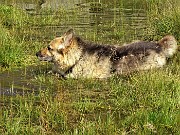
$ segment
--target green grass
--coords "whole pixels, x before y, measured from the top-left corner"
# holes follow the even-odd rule
[[[22,43],[17,42],[15,37],[13,36],[11,36],[10,31],[2,27],[4,26],[0,25],[0,30],[1,28],[0,35],[0,50],[1,48],[0,55],[0,63],[1,67],[8,68],[6,67],[20,66],[22,63],[23,59],[25,59],[25,54],[23,49],[24,49],[22,45]]]
[[[163,1],[149,2],[148,3],[148,12],[147,12],[149,20],[149,26],[150,24],[149,31],[147,31],[151,33],[151,35],[155,35],[157,39],[160,38],[159,36],[170,34],[174,35],[179,42],[180,38],[180,34],[179,32],[180,26],[180,19],[179,12],[180,14],[179,3],[180,5],[179,1],[175,0],[173,1],[165,0],[161,0]]]
[[[27,14],[23,11],[14,7],[2,5],[0,5],[0,19],[1,17],[0,23],[4,25],[5,27],[10,28],[17,27],[15,28],[20,28],[27,24],[28,22],[28,18]]]
[[[76,135],[83,134],[91,135],[100,134],[108,135],[123,134],[142,134],[146,135],[153,134],[172,134],[176,135],[180,134],[180,107],[180,53],[178,52],[174,57],[170,59],[165,67],[149,71],[133,73],[129,75],[117,76],[104,80],[80,79],[76,80],[72,79],[63,80],[51,75],[45,73],[46,68],[39,66],[31,71],[32,77],[28,80],[28,84],[35,84],[39,87],[35,91],[29,94],[10,96],[0,95],[0,134],[10,135],[30,134],[58,134],[72,134]],[[70,11],[72,14],[68,14],[68,11],[61,9],[55,12],[50,10],[41,11],[43,15],[40,17],[30,15],[16,8],[0,5],[0,17],[3,18],[0,22],[0,60],[1,70],[10,70],[16,67],[29,66],[35,64],[40,64],[35,57],[35,52],[47,45],[49,40],[53,38],[53,31],[46,29],[45,25],[66,25],[66,21],[71,20],[77,21],[78,17],[79,11]],[[180,15],[179,9],[174,5],[172,10],[166,8],[173,4],[166,0],[152,0],[146,2],[148,9],[148,32],[145,30],[144,39],[158,39],[167,34],[173,34],[177,39],[179,44],[179,29],[180,25],[179,21]],[[127,36],[126,27],[119,28],[118,24],[116,24],[110,27],[116,27],[111,32],[107,31],[112,35],[112,41],[121,40],[116,42],[122,42]],[[104,35],[96,36],[99,28],[96,25],[91,32],[88,30],[83,33],[79,33],[82,37],[97,41],[104,42]],[[101,27],[106,28],[111,26],[106,24]],[[31,29],[36,26],[41,29]],[[60,15],[65,17],[57,18]],[[46,85],[45,89],[40,89]],[[121,29],[125,29],[122,31],[117,31]],[[44,35],[45,32],[50,34]],[[71,18],[73,13],[74,18]],[[12,88],[15,86],[12,83]],[[48,17],[44,15],[49,14]]]

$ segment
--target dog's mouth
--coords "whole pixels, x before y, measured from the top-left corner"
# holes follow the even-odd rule
[[[49,56],[41,57],[38,56],[38,59],[41,61],[45,61],[52,62],[53,60],[53,58]]]

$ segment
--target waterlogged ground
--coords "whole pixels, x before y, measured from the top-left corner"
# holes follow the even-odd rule
[[[89,79],[69,79],[65,80],[47,72],[51,69],[51,63],[43,63],[36,59],[35,53],[41,48],[47,46],[49,41],[55,37],[59,36],[69,28],[74,28],[76,34],[87,40],[104,44],[121,44],[135,40],[155,40],[159,39],[166,34],[174,34],[179,43],[180,36],[178,29],[180,25],[179,18],[179,10],[175,8],[177,4],[163,0],[158,2],[154,1],[148,3],[140,0],[134,1],[121,1],[117,0],[111,1],[91,1],[87,0],[79,1],[68,1],[53,0],[39,1],[27,0],[23,1],[19,0],[1,0],[0,4],[11,5],[8,7],[0,7],[0,16],[2,19],[0,22],[0,44],[2,48],[0,54],[1,58],[0,61],[1,66],[0,75],[0,134],[91,134],[106,134],[104,135],[120,134],[180,134],[179,128],[180,126],[179,120],[180,116],[179,110],[180,100],[180,54],[179,52],[172,58],[168,62],[164,68],[155,70],[135,73],[129,75],[117,76],[105,80]],[[149,15],[154,18],[155,23],[150,23]],[[154,12],[147,12],[147,8],[152,8]],[[18,11],[13,9],[16,7],[20,8]],[[170,6],[170,11],[166,8]],[[3,48],[2,46],[9,46]]]

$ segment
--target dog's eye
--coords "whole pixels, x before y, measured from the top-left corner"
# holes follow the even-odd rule
[[[50,51],[54,50],[49,46],[46,48]]]

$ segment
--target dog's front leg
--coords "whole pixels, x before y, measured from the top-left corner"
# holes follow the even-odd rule
[[[63,76],[63,77],[67,79],[68,78],[73,78],[77,79],[78,78],[77,75],[72,74],[74,73],[70,73]]]

